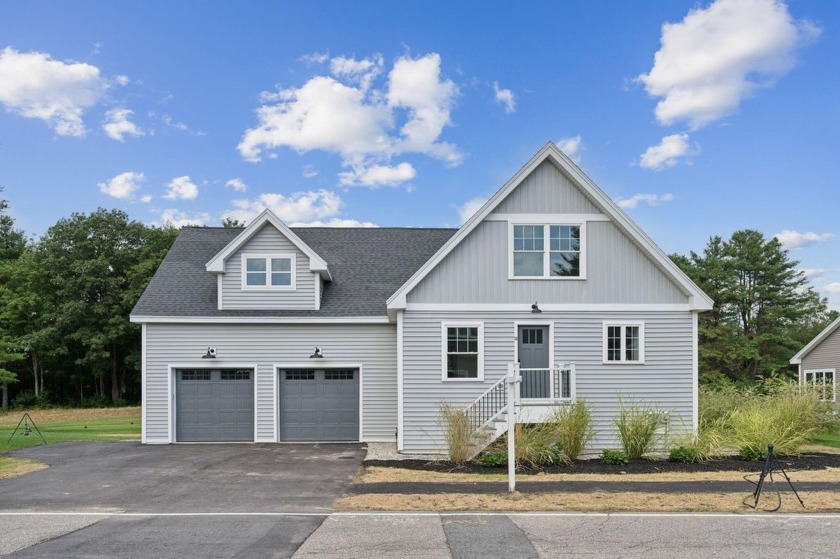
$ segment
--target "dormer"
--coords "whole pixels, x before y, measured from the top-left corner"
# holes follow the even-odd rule
[[[218,310],[319,310],[323,282],[332,280],[328,265],[322,258],[275,215],[269,210],[265,210],[224,248],[206,264],[206,270],[217,276]]]

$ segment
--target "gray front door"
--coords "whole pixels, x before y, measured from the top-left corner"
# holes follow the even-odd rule
[[[359,441],[359,369],[295,369],[280,371],[280,396],[279,400],[280,412],[280,441]]]
[[[253,371],[249,369],[229,369],[225,370],[192,369],[176,371],[176,442],[254,441],[254,396]]]
[[[550,380],[549,373],[545,371],[535,371],[531,369],[549,369],[549,326],[519,326],[518,333],[518,356],[522,377],[521,398],[548,398],[550,394]]]

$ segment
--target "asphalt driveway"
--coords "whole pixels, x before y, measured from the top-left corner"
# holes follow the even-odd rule
[[[136,442],[110,443],[64,443],[24,449],[12,454],[48,463],[50,468],[18,477],[0,481],[0,511],[150,512],[155,513],[223,513],[330,512],[332,501],[347,488],[366,455],[363,444],[212,444],[144,446]]]

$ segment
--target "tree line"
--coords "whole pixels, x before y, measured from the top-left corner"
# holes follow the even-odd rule
[[[0,197],[0,382],[3,408],[8,407],[11,394],[19,404],[101,404],[140,401],[140,326],[129,322],[129,314],[178,234],[177,228],[149,226],[130,219],[124,211],[99,209],[89,214],[77,213],[57,222],[38,239],[29,239],[8,213],[8,202]],[[714,301],[713,310],[699,314],[699,363],[701,379],[723,378],[751,380],[777,373],[792,372],[787,360],[839,314],[828,310],[826,300],[820,297],[778,241],[754,230],[736,231],[728,240],[712,236],[703,252],[670,256]],[[239,222],[227,221],[224,226],[242,226]]]

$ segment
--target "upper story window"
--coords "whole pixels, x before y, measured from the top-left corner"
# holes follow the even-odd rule
[[[644,363],[644,323],[604,323],[603,336],[603,363]]]
[[[584,257],[583,238],[584,226],[580,224],[557,225],[545,224],[537,224],[519,225],[515,224],[511,226],[512,244],[511,278],[584,279]]]
[[[242,254],[242,289],[251,290],[295,290],[295,256],[291,254],[278,254],[266,255]]]

